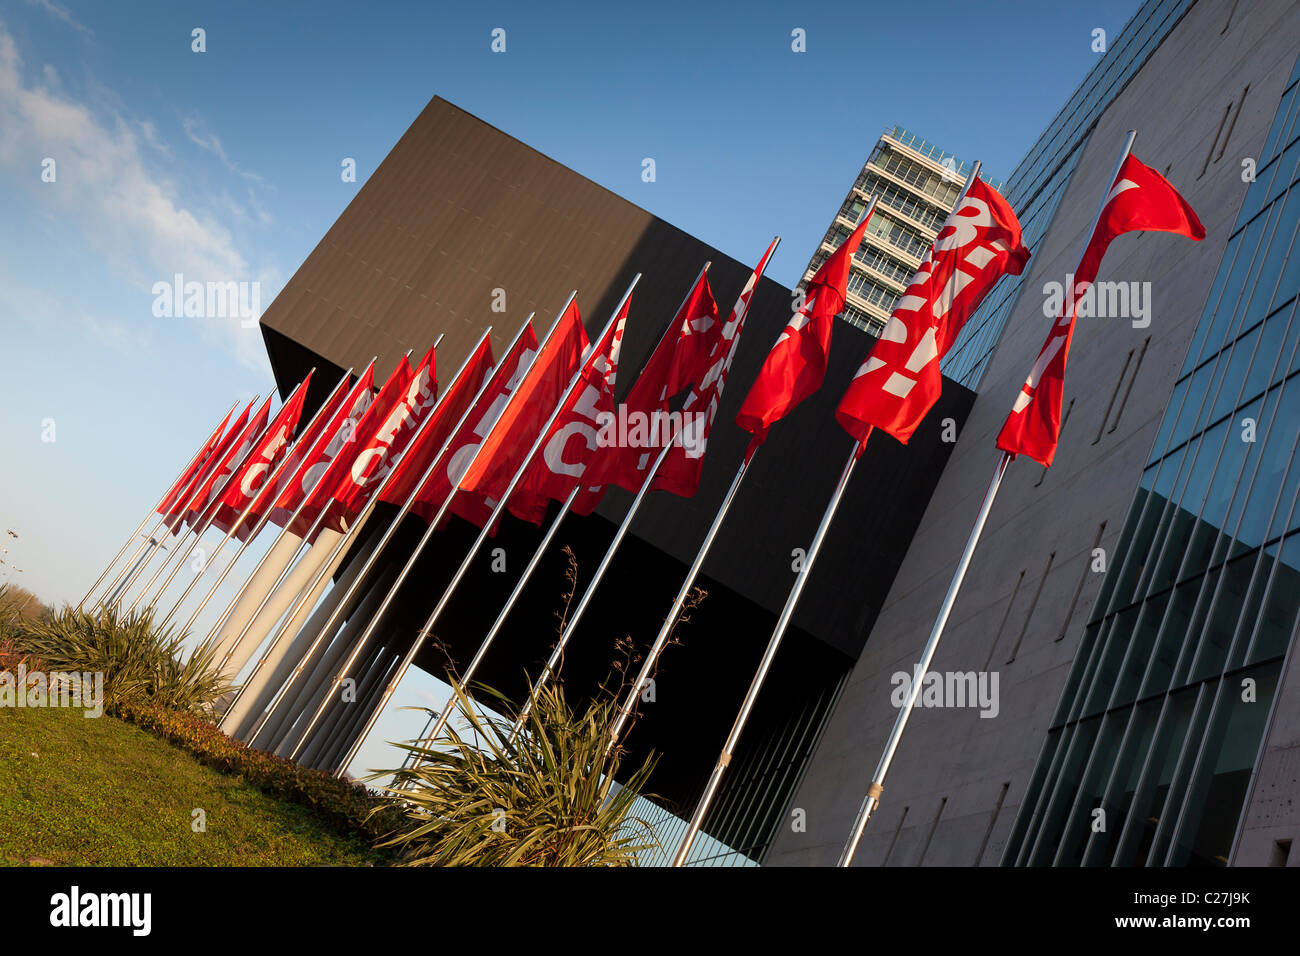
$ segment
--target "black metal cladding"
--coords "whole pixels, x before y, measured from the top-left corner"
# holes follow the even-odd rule
[[[344,367],[360,368],[378,352],[377,375],[385,375],[406,349],[424,350],[440,330],[439,365],[445,375],[456,368],[489,323],[498,352],[533,309],[545,329],[574,287],[589,331],[600,329],[635,273],[643,273],[632,302],[619,378],[619,394],[626,392],[705,261],[720,310],[729,310],[751,269],[438,98],[430,102],[267,310],[262,328],[279,387],[286,394],[313,364],[322,367],[311,397],[318,403]],[[807,547],[853,441],[834,423],[833,408],[874,339],[838,321],[826,385],[771,432],[703,569],[707,599],[664,660],[665,693],[628,738],[634,755],[662,754],[651,788],[680,809],[711,766],[793,580],[794,550]],[[882,433],[873,438],[851,484],[742,749],[758,746],[805,713],[820,727],[831,694],[860,652],[952,446],[940,436],[965,421],[974,393],[947,381],[942,399],[906,448]],[[741,458],[749,436],[732,424],[738,407],[791,309],[791,291],[766,278],[758,289],[710,441],[699,493],[689,500],[661,492],[649,496],[564,662],[565,682],[592,694],[609,673],[614,640],[627,635],[641,648],[652,639]],[[572,546],[585,582],[632,497],[614,488],[590,518],[570,518],[488,661],[482,680],[517,694],[526,670],[535,676],[554,639],[554,614],[563,584],[563,545]],[[434,642],[415,663],[441,674],[447,652],[463,667],[506,596],[515,577],[491,573],[485,565],[470,572]],[[474,536],[457,518],[436,540],[399,596],[390,641],[405,647]],[[757,853],[788,789],[791,768],[774,764],[769,797],[727,824]],[[510,571],[521,569],[541,533],[508,517],[492,547],[505,547]],[[495,289],[505,289],[508,312],[490,311]],[[752,261],[760,256],[770,236],[755,236]]]

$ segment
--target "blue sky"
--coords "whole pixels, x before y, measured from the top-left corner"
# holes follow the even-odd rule
[[[24,572],[13,577],[48,602],[76,600],[227,406],[273,387],[259,332],[232,320],[154,317],[152,285],[179,272],[201,281],[257,280],[264,309],[428,100],[436,93],[738,259],[754,260],[773,233],[785,239],[769,273],[793,285],[882,128],[897,123],[1004,178],[1098,58],[1091,33],[1101,27],[1112,40],[1138,5],[1135,0],[1070,3],[570,4],[504,3],[81,3],[74,0],[4,0],[0,5],[0,318],[5,400],[0,403],[0,522],[20,533],[7,556]],[[356,159],[358,183],[341,182],[340,162]],[[491,30],[506,30],[506,53],[490,52]],[[807,53],[791,52],[793,29],[806,30]],[[206,53],[192,52],[191,30],[206,30]],[[656,182],[640,180],[644,157],[656,159]],[[40,179],[45,158],[55,159],[56,181]]]

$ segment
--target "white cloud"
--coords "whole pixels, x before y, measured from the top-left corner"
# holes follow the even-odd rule
[[[50,14],[66,24],[87,36],[93,35],[91,30],[79,21],[65,8],[50,0],[28,0],[29,4],[40,7]]]
[[[155,171],[145,159],[145,149],[169,153],[152,124],[130,123],[112,111],[97,113],[53,87],[48,71],[40,71],[43,81],[25,81],[22,60],[12,37],[0,23],[0,166],[15,174],[15,181],[28,184],[52,214],[73,225],[119,276],[142,290],[141,316],[150,315],[148,290],[156,280],[170,281],[175,272],[199,281],[253,280],[269,272],[265,266],[249,264],[226,223],[232,218],[228,209],[223,217],[181,198],[182,190]],[[241,328],[237,321],[201,320],[197,327],[206,342],[227,352],[249,367],[264,373],[268,368],[259,330]],[[52,157],[58,166],[56,183],[39,181],[43,158]],[[270,289],[263,288],[262,307],[270,303]]]
[[[260,185],[264,185],[264,180],[259,174],[243,169],[228,157],[220,140],[215,134],[207,131],[203,123],[194,117],[187,117],[182,120],[183,129],[190,141],[206,151],[213,153],[229,170]]]

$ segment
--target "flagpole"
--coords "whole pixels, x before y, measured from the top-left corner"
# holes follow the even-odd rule
[[[162,507],[172,492],[177,490],[177,486],[189,470],[194,467],[208,446],[209,441],[204,441],[189,461],[182,469],[156,504],[145,516],[95,582],[75,607],[79,612],[106,578],[158,509]],[[224,419],[228,420],[239,402],[235,401]]]
[[[311,497],[310,489],[304,495],[270,547],[241,585],[200,646],[206,645],[217,637],[252,582],[261,572],[280,542],[295,524]],[[312,457],[325,448],[335,437],[328,432],[328,422],[313,447],[301,461],[292,481],[297,481],[310,470]],[[276,581],[250,620],[250,624],[265,607],[269,597],[285,578],[288,568],[301,550],[301,540],[298,548],[282,570]],[[343,405],[336,411],[341,413],[359,398],[357,392],[366,374],[364,371],[356,383],[349,389]],[[372,370],[378,356],[374,356],[368,365],[366,371]],[[248,631],[246,627],[237,638],[236,645]],[[230,656],[228,652],[222,660],[222,666]],[[274,512],[276,504],[272,502],[269,512]]]
[[[328,707],[335,691],[354,665],[377,628],[386,612],[448,511],[459,489],[453,481],[451,489],[423,533],[364,630],[349,650],[347,655],[302,731],[294,734],[289,759],[295,759],[308,740],[310,733]],[[324,627],[320,629],[299,663],[272,701],[263,724],[255,733],[260,733],[270,725],[270,720],[314,655],[321,641],[333,636],[330,631],[344,601],[340,603]],[[482,385],[432,463],[408,498],[407,507],[414,501],[438,466],[491,383],[490,377]],[[534,365],[541,357],[577,294],[575,289],[565,302],[520,379],[521,386]],[[518,393],[516,388],[473,453],[462,476],[472,468]],[[531,312],[504,355],[507,360],[535,314]],[[275,728],[283,737],[293,732],[292,722],[286,726],[283,717]]]
[[[350,584],[342,600],[337,603],[327,622],[327,626],[317,630],[312,640],[300,657],[298,662],[279,686],[265,711],[254,724],[248,735],[250,743],[262,734],[273,728],[277,732],[287,732],[292,729],[292,723],[285,727],[282,719],[272,724],[276,711],[286,700],[291,689],[313,659],[317,649],[322,642],[333,636],[330,631],[338,615],[351,597],[354,590],[362,581],[387,542],[396,531],[401,519],[407,514],[420,493],[424,484],[440,464],[459,434],[461,429],[473,413],[479,401],[491,383],[493,376],[489,375],[481,384],[459,419],[450,431],[442,446],[404,503],[402,509],[386,530],[383,540],[372,549],[365,564]],[[416,549],[408,560],[407,569],[411,566],[446,514],[453,490],[430,522]],[[530,313],[518,329],[504,353],[505,359],[508,360],[524,332],[530,325],[535,313]],[[281,628],[250,677],[249,682],[269,656],[276,643],[283,638],[288,622],[292,620],[293,613],[286,621],[286,626]],[[372,499],[365,513],[367,517],[382,492],[382,488]],[[550,335],[558,325],[559,317],[547,334],[546,341],[549,341]],[[367,638],[373,629],[368,627],[363,636]],[[540,345],[533,361],[541,354],[542,346]],[[408,448],[415,447],[414,438]],[[576,292],[571,294],[569,302],[575,296]],[[387,605],[380,605],[382,611]],[[558,316],[564,314],[563,309]],[[271,675],[273,683],[275,675]],[[565,309],[569,308],[566,301]]]
[[[570,395],[580,382],[588,364],[596,359],[596,347],[604,338],[626,304],[641,276],[638,272],[633,278],[601,333],[594,341],[591,354],[582,362],[527,453],[468,553],[434,608],[385,688],[378,704],[371,712],[361,730],[336,771],[335,776],[342,776],[353,759],[438,619],[445,608],[481,545],[485,541],[507,502],[534,457],[548,436],[549,430],[563,408]]]
[[[438,467],[491,380],[490,376],[481,384],[460,418],[450,430],[442,446],[429,464],[398,512],[390,522],[379,542],[371,549],[359,571],[342,593],[342,597],[282,687],[273,699],[260,727],[254,730],[253,735],[260,733],[312,658],[321,642],[332,635],[334,626],[350,600],[360,587],[405,518],[424,485]],[[361,518],[348,530],[350,536],[363,525],[398,471],[395,464],[371,496]],[[468,354],[448,387],[443,391],[439,403],[453,393],[459,380],[492,330],[489,325],[473,349]],[[427,415],[406,447],[408,453],[415,448],[426,425],[433,421],[437,410],[436,406]],[[506,352],[507,357],[533,317],[532,312],[521,325]],[[283,627],[263,657],[264,661],[276,643],[285,636]],[[286,626],[300,608],[295,607],[286,621]],[[308,595],[318,582],[314,581],[307,591]],[[346,537],[339,544],[344,544],[350,539]],[[441,520],[441,510],[436,520]]]
[[[651,648],[645,657],[642,668],[630,689],[611,728],[610,740],[606,750],[606,756],[613,750],[627,721],[634,710],[637,697],[643,692],[644,686],[673,630],[716,536],[741,485],[744,477],[761,443],[751,442],[706,535],[666,618]]]
[[[262,500],[263,493],[270,489],[290,460],[293,447],[292,441],[283,451],[283,456],[257,493],[251,496],[248,503],[213,551],[212,555],[206,559],[201,569],[197,571],[174,605],[155,627],[161,631],[168,623],[202,577],[210,565],[219,555],[227,543],[243,525],[247,516],[255,505]],[[310,376],[316,370],[314,366],[309,373],[294,389],[281,407],[280,411],[292,404]],[[218,507],[213,519],[220,513],[220,501],[225,489],[229,488],[229,481],[218,496]],[[170,582],[170,578],[161,588],[156,599],[160,599]],[[250,463],[247,458],[236,471],[241,471]],[[251,455],[261,440],[260,436],[255,442],[249,453]],[[233,472],[230,481],[243,476]],[[275,426],[276,422],[272,419],[268,424],[268,429]],[[184,635],[187,630],[183,628],[179,633]],[[258,523],[257,530],[262,526]]]
[[[852,449],[806,555],[735,721],[673,859],[672,867],[683,866],[715,796],[722,777],[733,756],[736,746],[791,620],[803,589],[809,577],[827,532],[870,434],[870,430]]]
[[[613,751],[624,726],[634,710],[636,698],[641,692],[673,630],[720,527],[739,489],[750,464],[762,442],[752,438],[745,452],[741,463],[706,535],[655,641],[645,658],[640,672],[632,685],[611,729],[610,741],[606,749],[606,756]],[[775,253],[780,241],[779,235],[773,241],[759,266],[763,266]],[[752,292],[751,301],[746,303],[739,319],[742,324],[752,302]],[[738,347],[741,329],[737,328],[733,349]],[[756,292],[759,275],[754,278]]]
[[[580,485],[572,490],[535,550],[529,563],[499,613],[488,633],[480,645],[461,679],[461,684],[468,695],[468,688],[488,650],[527,584],[577,496],[584,486]],[[454,689],[452,695],[439,713],[436,721],[419,742],[422,747],[429,746],[443,730],[455,707],[456,697]],[[417,756],[414,766],[419,767],[420,761]]]
[[[585,589],[577,607],[565,625],[551,654],[534,684],[530,689],[511,730],[511,740],[519,733],[526,720],[537,695],[559,666],[565,649],[610,564],[641,504],[648,493],[660,467],[680,433],[680,429],[670,442],[663,447],[637,492],[593,576]]]
[[[145,540],[136,549],[123,567],[113,579],[101,597],[90,609],[101,608],[106,610],[115,603],[127,585],[124,581],[133,581],[139,568],[148,562],[156,551],[173,533],[193,496],[189,489],[191,485],[201,485],[210,474],[209,469],[217,466],[215,460],[200,462],[199,471],[181,492],[180,498],[172,504],[180,509],[174,516],[169,512],[161,516]],[[217,446],[211,450],[215,457],[223,442],[219,437]],[[237,400],[231,411],[239,405]]]
[[[318,568],[305,589],[299,592],[279,627],[275,628],[271,640],[249,676],[233,699],[223,718],[223,723],[230,720],[240,702],[246,695],[255,678],[283,638],[288,634],[296,616],[310,603],[314,603],[317,598],[312,596],[318,585],[321,585],[325,578],[333,573],[333,565],[336,558],[340,558],[355,539],[360,530],[367,522],[377,505],[383,493],[397,473],[397,461],[392,466],[371,495],[355,521],[351,524],[334,545],[326,559]],[[408,451],[416,446],[425,429],[435,420],[437,409],[451,391],[450,387],[442,393],[417,427],[407,446]],[[277,581],[276,585],[268,593],[232,645],[232,651],[242,640],[281,583]],[[323,507],[304,538],[303,543],[310,539],[323,522],[335,503],[334,499],[330,498]],[[483,337],[464,361],[456,374],[457,379],[467,366],[470,359],[477,351]],[[396,526],[396,519],[387,531],[391,534]],[[295,637],[302,625],[292,628]],[[372,549],[370,558],[377,554],[379,549]],[[490,334],[490,326],[485,332],[483,338]],[[370,561],[365,565],[368,569]],[[363,574],[358,574],[358,580]],[[258,732],[255,727],[253,733]]]
[[[944,598],[910,685],[907,697],[897,716],[884,750],[876,768],[847,843],[837,864],[840,868],[850,866],[859,845],[869,818],[877,804],[883,788],[883,782],[930,665],[997,493],[1003,476],[1013,456],[1009,453],[1003,452],[988,488],[962,555]]]
[[[907,698],[896,719],[855,820],[848,840],[837,863],[839,867],[851,866],[871,815],[878,804],[885,778],[938,644],[970,561],[1006,469],[1014,456],[1004,451],[999,461],[966,546],[914,674]],[[1129,130],[1091,226],[1085,235],[1081,263],[1102,215],[1117,177],[1131,151],[1137,130]],[[1068,299],[1063,304],[1063,310],[1074,310],[1076,297],[1072,276]]]
[[[232,459],[224,461],[214,461],[213,469],[206,473],[167,529],[169,537],[176,536],[175,546],[178,551],[181,543],[189,540],[190,531],[183,530],[185,516],[198,501],[209,479],[214,477],[220,469]],[[110,606],[120,605],[127,591],[136,581],[156,552],[156,547],[148,556],[138,571],[120,586],[118,596]],[[255,416],[245,423],[230,449],[236,451],[239,445],[246,437],[249,429],[254,423]],[[146,592],[158,575],[155,571],[155,575],[145,587]],[[249,410],[261,395],[255,395],[253,401],[249,406]],[[163,562],[160,569],[166,567],[170,559]],[[127,611],[134,610],[135,601]]]
[[[288,468],[300,446],[296,441],[295,447],[286,453],[284,460],[254,499],[254,505],[267,505],[250,532],[210,588],[181,630],[182,634],[188,632],[211,599],[242,556],[244,552],[268,522],[273,510],[275,491],[279,484],[281,468]],[[349,368],[319,408],[310,423],[301,430],[301,436],[310,436],[318,424],[326,425],[324,418],[330,411],[334,401],[344,389],[353,369]],[[290,478],[295,480],[308,460],[308,456],[304,456],[293,468],[294,473]],[[311,443],[309,454],[319,448],[324,432]],[[174,614],[181,604],[179,600],[168,616]],[[269,493],[268,497],[265,501],[262,496]]]
[[[559,527],[584,485],[580,482],[568,495],[494,622],[486,636],[481,643],[460,681],[466,695],[470,694],[469,688],[480,664],[538,565],[544,552],[548,549]],[[712,261],[707,261],[691,284],[679,307],[672,315],[655,348],[651,353],[652,357],[674,331],[680,331],[678,319],[700,281],[706,275]],[[457,696],[453,690],[432,729],[420,739],[420,747],[428,747],[442,731],[451,715],[457,708]],[[422,760],[416,756],[412,769],[418,768]]]
[[[145,606],[152,609],[184,565],[186,558],[185,553],[180,544],[189,540],[193,536],[196,548],[220,511],[220,499],[224,491],[239,474],[262,436],[262,431],[254,431],[257,420],[265,410],[267,414],[267,428],[270,422],[270,396],[266,403],[249,421],[237,441],[245,445],[246,449],[241,456],[238,445],[228,462],[231,472],[224,483],[213,482],[207,504],[201,503],[201,509],[186,535],[178,543],[174,558],[179,558],[156,594]],[[144,600],[170,561],[164,561],[126,611],[130,614]]]

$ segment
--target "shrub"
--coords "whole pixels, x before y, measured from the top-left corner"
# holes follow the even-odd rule
[[[111,704],[108,713],[131,723],[192,754],[202,763],[217,770],[239,776],[272,796],[307,807],[343,834],[360,834],[373,843],[391,836],[402,823],[401,814],[386,800],[373,794],[364,787],[253,748],[227,736],[208,720],[153,704],[127,701]]]
[[[66,607],[56,613],[36,621],[24,621],[12,632],[15,645],[43,660],[53,670],[104,673],[106,703],[149,702],[195,714],[210,712],[213,703],[229,689],[215,667],[213,648],[184,656],[183,637],[170,628],[159,630],[154,627],[151,609],[121,617],[111,609],[92,614]]]
[[[543,866],[633,866],[638,852],[654,844],[649,824],[628,814],[653,766],[649,760],[615,793],[614,779],[619,753],[606,754],[614,708],[612,701],[596,701],[580,716],[571,711],[558,684],[550,684],[539,692],[521,734],[511,740],[512,718],[487,718],[478,713],[457,685],[456,693],[470,733],[464,738],[448,723],[444,735],[427,747],[405,746],[421,763],[395,772],[393,790],[404,801],[409,828],[383,845],[401,848],[405,865]],[[514,709],[499,693],[488,690],[504,714]]]

